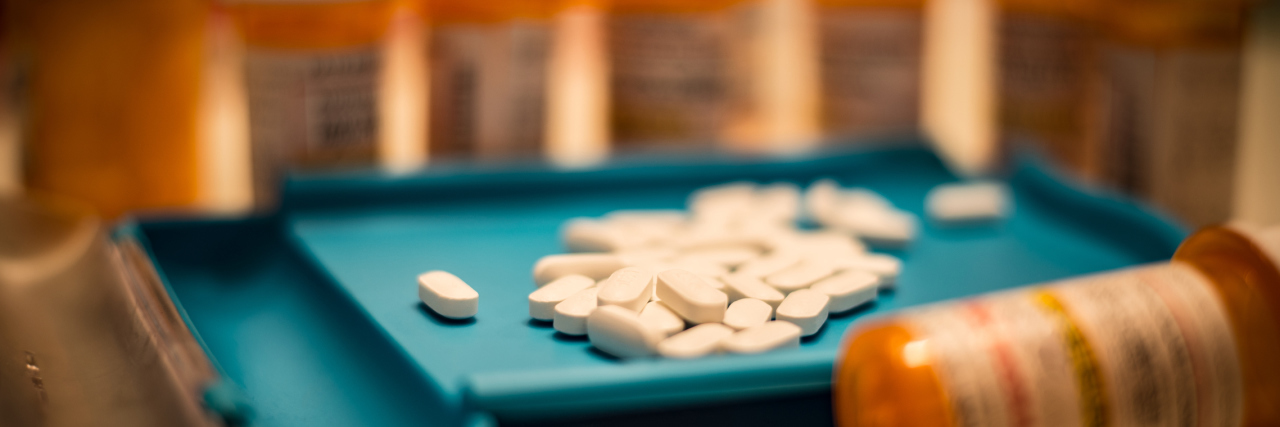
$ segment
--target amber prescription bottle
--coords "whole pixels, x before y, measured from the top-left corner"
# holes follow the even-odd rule
[[[851,332],[836,367],[833,388],[835,417],[840,426],[860,426],[1143,425],[1280,425],[1280,295],[1280,226],[1267,229],[1240,225],[1203,229],[1185,240],[1170,261],[927,306],[867,324]]]

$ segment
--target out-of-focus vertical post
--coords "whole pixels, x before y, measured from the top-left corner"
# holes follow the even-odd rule
[[[995,97],[996,69],[996,4],[990,0],[932,0],[926,4],[922,89],[922,125],[940,152],[960,174],[981,174],[991,167],[996,144],[996,101]]]
[[[1237,154],[1236,187],[1234,206],[1234,218],[1264,224],[1280,223],[1280,168],[1275,163],[1280,160],[1280,69],[1280,2],[1259,2],[1246,31],[1243,71],[1243,86],[1240,123],[1240,145]]]
[[[610,151],[608,64],[605,51],[604,10],[598,2],[586,1],[568,2],[553,18],[554,31],[548,68],[547,103],[546,154],[552,162],[565,166],[581,166],[596,163],[605,159]]]

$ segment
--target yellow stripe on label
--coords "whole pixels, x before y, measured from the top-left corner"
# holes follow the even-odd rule
[[[1035,299],[1041,308],[1054,317],[1063,328],[1063,338],[1070,353],[1073,368],[1079,389],[1083,425],[1094,427],[1108,426],[1108,410],[1105,391],[1097,357],[1089,343],[1061,302],[1052,294],[1044,290],[1034,292]]]

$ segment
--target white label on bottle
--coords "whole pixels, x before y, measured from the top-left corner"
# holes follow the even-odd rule
[[[544,21],[513,21],[487,25],[445,25],[433,30],[431,52],[431,145],[437,155],[473,155],[480,158],[501,158],[537,156],[541,153],[544,132],[548,54],[552,31]]]
[[[919,86],[922,43],[922,12],[918,9],[825,8],[819,18],[823,116],[824,126],[836,134],[856,134],[910,132],[918,127]]]
[[[1221,301],[1206,279],[1190,266],[1167,263],[1071,280],[1045,286],[996,294],[950,304],[912,310],[907,317],[917,329],[949,398],[955,423],[962,426],[1136,425],[1167,426],[1235,426],[1241,421],[1241,380],[1234,338]]]
[[[619,143],[643,142],[711,142],[717,136],[724,119],[729,87],[730,34],[729,16],[723,13],[702,13],[698,14],[629,14],[611,16],[608,26],[611,77],[612,119],[615,136]]]
[[[306,52],[279,51],[264,49],[250,49],[246,56],[246,82],[248,90],[251,138],[255,145],[271,145],[290,158],[307,157],[329,151],[349,152],[374,147],[378,133],[377,98],[377,83],[381,65],[381,50],[374,46],[346,50]]]

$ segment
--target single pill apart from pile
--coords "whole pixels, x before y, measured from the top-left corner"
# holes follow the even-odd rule
[[[925,196],[925,210],[929,218],[943,224],[971,223],[995,220],[1007,217],[1011,208],[1008,188],[1002,184],[994,182],[971,182],[967,183],[944,184],[935,187]]]
[[[614,272],[627,266],[622,258],[616,254],[606,253],[580,253],[578,254],[562,254],[543,256],[534,266],[533,275],[537,286],[541,287],[560,277],[572,274],[579,274],[595,280],[603,280]]]
[[[596,281],[585,276],[573,274],[557,279],[531,293],[528,298],[530,317],[538,320],[553,321],[556,305],[578,292],[596,285]]]
[[[834,268],[829,263],[805,260],[793,266],[765,277],[765,283],[786,294],[805,288],[835,272]]]
[[[459,278],[450,273],[436,270],[418,275],[418,293],[421,301],[436,313],[444,317],[454,319],[464,319],[474,317],[478,311],[478,293]]]
[[[665,357],[674,358],[688,359],[701,357],[715,352],[719,349],[721,341],[734,333],[734,329],[718,323],[706,323],[694,327],[665,339],[658,344],[657,350],[659,354]]]
[[[725,291],[731,302],[746,298],[756,299],[766,303],[773,309],[777,307],[786,296],[776,289],[766,284],[758,278],[750,276],[740,276],[735,273],[722,278],[726,286]]]
[[[591,313],[587,321],[587,336],[592,345],[604,352],[620,358],[628,358],[643,357],[653,355],[656,351],[658,343],[665,337],[657,331],[649,328],[641,321],[638,313],[618,306],[601,306]]]
[[[783,321],[772,321],[739,331],[724,339],[720,343],[722,349],[729,353],[747,354],[760,353],[778,349],[798,347],[801,334],[801,328],[792,323]]]
[[[598,307],[597,298],[598,287],[593,287],[577,292],[555,306],[555,312],[553,318],[553,326],[556,331],[569,335],[582,335],[586,333],[587,318]]]
[[[736,301],[728,306],[724,318],[724,324],[736,330],[740,330],[759,325],[769,321],[773,315],[773,307],[763,301],[751,298],[744,298]]]
[[[828,306],[830,299],[826,294],[807,289],[802,289],[791,293],[780,305],[776,311],[776,318],[780,321],[786,321],[797,325],[802,329],[801,336],[807,336],[812,335],[818,332],[827,319],[828,315]]]
[[[616,305],[638,313],[650,300],[651,296],[654,292],[654,272],[646,268],[638,267],[626,267],[618,270],[604,280],[599,283],[598,300],[599,305]]]
[[[657,276],[657,294],[664,304],[683,319],[695,324],[721,322],[728,303],[727,295],[707,284],[705,280],[697,275],[683,270],[673,269],[661,272]]]
[[[659,301],[650,301],[641,311],[639,315],[642,322],[647,326],[663,334],[663,336],[670,336],[685,330],[685,322],[677,315]]]
[[[810,290],[826,295],[830,298],[827,309],[828,313],[840,313],[875,300],[880,284],[880,277],[868,272],[851,270],[842,272],[820,281],[812,286]]]

